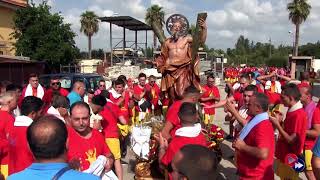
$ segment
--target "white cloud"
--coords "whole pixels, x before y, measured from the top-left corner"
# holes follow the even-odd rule
[[[78,35],[76,38],[77,45],[83,50],[87,50],[87,38],[79,32],[80,26],[80,14],[86,10],[92,10],[100,16],[110,16],[114,13],[121,15],[129,15],[143,21],[147,8],[153,4],[157,4],[163,7],[166,14],[165,18],[174,13],[184,14],[188,18],[190,23],[195,22],[196,12],[208,11],[207,25],[208,23],[208,30],[207,43],[209,47],[220,48],[225,49],[229,47],[233,48],[237,39],[240,35],[244,35],[251,40],[255,41],[268,42],[270,37],[275,45],[283,44],[292,45],[292,38],[288,33],[289,30],[294,31],[294,27],[288,18],[288,12],[286,8],[287,4],[290,0],[208,0],[201,2],[195,6],[193,0],[192,2],[181,0],[119,0],[115,2],[114,0],[86,0],[87,6],[78,7],[75,3],[74,9],[68,9],[64,11],[56,8],[58,11],[62,11],[65,21],[72,24],[72,28]],[[320,0],[308,0],[312,7],[310,16],[307,21],[302,24],[301,29],[301,43],[312,42],[318,40],[318,31],[320,28]],[[93,42],[94,48],[100,48],[109,49],[109,23],[100,23],[100,30],[93,38]],[[122,29],[113,25],[113,37],[122,37]],[[145,39],[145,33],[140,31],[138,38],[143,43]],[[127,40],[133,40],[134,33],[127,31]],[[152,38],[152,33],[148,32],[148,42],[151,46]],[[54,7],[58,7],[63,1],[54,1]],[[84,0],[75,2],[83,3]]]
[[[208,12],[208,16],[207,21],[211,22],[213,25],[222,26],[226,23],[227,19],[227,13],[225,11],[221,10],[219,10],[212,12]]]
[[[228,30],[220,30],[222,31],[218,31],[218,35],[222,37],[229,38],[233,37],[234,33]]]
[[[160,6],[163,7],[164,11],[169,14],[174,13],[178,10],[177,9],[178,3],[177,5],[174,1],[170,0],[151,0],[151,4],[150,2],[151,5],[155,5],[155,4]]]

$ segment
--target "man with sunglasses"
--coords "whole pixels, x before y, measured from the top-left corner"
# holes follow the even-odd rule
[[[44,109],[46,112],[51,105],[53,98],[54,95],[58,95],[62,96],[67,97],[67,96],[69,92],[65,89],[61,87],[60,78],[58,77],[52,77],[50,81],[50,86],[46,91],[43,98],[43,101],[45,105]]]
[[[98,88],[94,93],[94,95],[98,95],[104,90],[106,90],[106,84],[104,80],[100,80],[98,86],[99,84]]]

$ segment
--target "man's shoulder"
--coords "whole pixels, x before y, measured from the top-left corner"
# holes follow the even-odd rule
[[[96,140],[104,140],[104,136],[96,129],[92,129],[92,137]]]
[[[69,93],[69,91],[63,88],[60,88],[59,90],[61,95],[63,96],[67,96]]]
[[[79,180],[96,180],[100,179],[100,178],[94,175],[73,170],[69,170],[63,175],[58,179],[63,180],[75,179]],[[39,172],[39,175],[32,173],[30,173],[28,169],[22,171],[21,172],[10,175],[7,179],[10,180],[18,180],[31,179],[31,178],[34,180],[45,178],[46,174],[43,174],[43,176],[38,176],[41,174],[47,172]],[[49,179],[51,179],[50,177]]]
[[[191,137],[177,136],[173,137],[170,143],[171,144],[181,145],[193,143],[205,143],[206,141],[205,135],[202,133],[199,134],[199,135],[195,137]]]
[[[62,176],[58,179],[63,180],[75,179],[80,180],[96,180],[100,179],[99,177],[92,174],[80,172],[75,170],[70,170],[66,172],[65,175]]]
[[[272,124],[269,119],[267,119],[260,122],[260,123],[255,126],[255,130],[256,130],[268,133],[268,132],[265,131],[268,130],[272,129],[272,134],[273,132],[273,128]]]
[[[300,118],[303,117],[307,118],[307,114],[303,108],[300,108],[295,111],[292,111],[291,113],[296,116]]]
[[[81,96],[76,93],[77,92],[72,91],[66,96],[69,98],[77,98]]]
[[[315,111],[314,109],[313,115],[320,115],[320,108],[315,108]],[[319,102],[320,102],[320,101],[319,100]]]

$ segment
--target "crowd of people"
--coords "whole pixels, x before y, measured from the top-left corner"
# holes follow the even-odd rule
[[[239,179],[274,179],[274,173],[284,179],[298,179],[300,171],[304,171],[307,178],[311,180],[320,178],[320,113],[320,105],[313,101],[312,83],[317,76],[307,72],[302,73],[298,82],[293,83],[286,70],[282,68],[226,68],[224,72],[227,96],[221,97],[213,75],[208,75],[206,84],[199,89],[191,85],[184,90],[182,99],[176,100],[169,99],[167,94],[162,93],[156,82],[156,77],[140,73],[136,83],[122,75],[113,81],[111,88],[107,89],[104,79],[98,82],[98,90],[87,89],[84,83],[80,81],[74,83],[71,92],[61,87],[59,78],[52,76],[48,90],[39,84],[38,74],[30,74],[27,85],[23,87],[7,82],[1,83],[0,102],[0,158],[2,178],[15,179],[31,178],[38,179],[98,179],[104,176],[123,179],[123,171],[121,159],[126,156],[131,126],[138,124],[150,115],[160,115],[165,117],[163,129],[153,137],[159,142],[158,157],[159,170],[167,174],[167,179],[217,179],[221,178],[217,169],[219,162],[218,154],[208,148],[208,139],[202,130],[209,129],[216,121],[216,108],[223,107],[226,113],[225,119],[229,124],[228,140],[232,140],[232,146],[235,150],[234,159]],[[305,165],[304,170],[294,168],[300,158]]]

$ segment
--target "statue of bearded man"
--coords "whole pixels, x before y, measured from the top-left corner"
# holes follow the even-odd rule
[[[199,63],[199,57],[197,57],[193,64],[191,61],[191,44],[193,43],[193,39],[191,35],[185,35],[181,32],[184,25],[182,21],[177,19],[172,22],[171,32],[170,32],[172,36],[165,41],[162,45],[161,49],[161,53],[154,63],[156,65],[159,72],[162,73],[161,90],[162,92],[166,92],[171,100],[178,99],[182,97],[184,91],[188,86],[193,85],[200,90]],[[200,28],[201,28],[200,43],[204,43],[206,39],[207,33],[207,28],[205,20],[199,19],[198,23]]]

